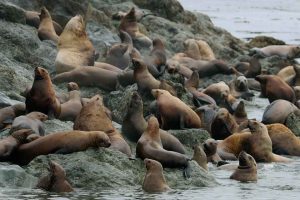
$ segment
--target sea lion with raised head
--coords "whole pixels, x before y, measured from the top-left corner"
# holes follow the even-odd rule
[[[56,33],[54,28],[53,23],[51,16],[49,12],[46,8],[47,7],[42,7],[40,15],[39,14],[40,19],[40,23],[38,29],[38,36],[40,39],[41,40],[51,40],[55,42],[56,44],[58,41],[59,37]]]
[[[205,152],[204,151],[202,146],[198,144],[199,145],[194,145],[193,147],[194,153],[192,159],[196,161],[198,165],[207,171],[208,170],[207,161],[207,157]]]
[[[218,154],[217,151],[218,143],[219,142],[215,140],[210,138],[211,139],[207,139],[203,144],[203,149],[205,153],[207,158],[207,162],[210,162],[214,164],[217,164],[222,161],[222,160]]]
[[[17,117],[26,113],[26,107],[24,103],[21,103],[13,105],[0,109],[0,130],[1,130],[11,125],[16,117]]]
[[[230,89],[230,93],[236,98],[242,98],[246,100],[251,100],[254,95],[254,94],[249,91],[248,83],[248,79],[244,76],[236,76],[233,80],[228,83],[228,85]]]

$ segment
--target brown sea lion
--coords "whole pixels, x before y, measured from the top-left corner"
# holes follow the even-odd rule
[[[199,145],[196,145],[192,148],[194,149],[194,153],[192,159],[193,160],[195,160],[198,164],[201,167],[207,171],[208,169],[207,162],[207,158],[206,154],[203,149],[203,147]]]
[[[40,20],[40,22],[38,30],[38,36],[40,39],[41,40],[51,40],[55,42],[56,44],[58,41],[59,37],[56,33],[54,28],[51,16],[48,10],[44,7],[42,7],[41,12],[40,16],[39,14]]]
[[[234,68],[238,71],[244,74],[245,77],[250,78],[255,78],[257,75],[261,74],[261,65],[259,61],[257,56],[252,56],[248,62],[240,62],[235,65]]]
[[[239,162],[239,166],[238,167],[230,177],[230,179],[232,179],[243,182],[256,181],[257,181],[257,165],[255,160],[252,156],[248,154],[244,151],[241,151],[238,157]]]
[[[141,158],[143,160],[147,158],[152,159],[158,161],[162,164],[163,167],[174,168],[185,168],[186,171],[189,166],[189,160],[190,160],[186,155],[178,153],[179,152],[169,151],[163,149],[159,133],[159,124],[156,118],[154,117],[150,117],[147,128],[144,132],[142,136],[140,138],[137,143],[136,150],[137,157]],[[188,174],[184,174],[187,175],[188,177]]]
[[[207,162],[213,162],[211,163],[216,164],[218,163],[222,160],[218,154],[217,151],[218,143],[219,142],[215,140],[210,138],[211,139],[207,139],[203,144],[203,149],[205,153],[207,158]]]
[[[152,43],[151,39],[150,39],[139,31],[138,23],[137,21],[136,12],[134,7],[132,7],[132,9],[122,18],[120,23],[119,30],[122,31],[120,30],[127,32],[131,37],[133,41],[134,46],[139,49],[144,48],[151,48],[149,47],[153,44]]]
[[[267,97],[270,103],[278,99],[281,99],[289,101],[293,103],[295,102],[296,98],[295,99],[295,94],[292,88],[285,82],[279,77],[275,75],[258,75],[255,79],[260,82],[261,86],[261,90],[262,96]]]
[[[277,77],[278,76],[287,83],[287,84],[291,86],[294,85],[294,81],[296,74],[296,73],[293,66],[287,66],[283,68],[277,73]]]
[[[208,43],[202,40],[188,39],[184,41],[183,45],[185,49],[184,53],[189,57],[194,59],[197,60],[208,60],[208,61],[216,59],[214,54]]]
[[[298,110],[298,109],[295,105],[290,102],[285,100],[280,99],[273,102],[265,108],[262,119],[262,123],[267,124],[280,123],[284,124],[288,115]]]
[[[12,124],[14,119],[19,116],[25,114],[26,112],[25,104],[24,103],[21,103],[17,104],[0,109],[0,130],[1,130]]]
[[[162,129],[167,129],[165,130],[172,129],[195,128],[200,128],[201,126],[201,121],[198,115],[188,106],[178,98],[171,95],[168,91],[159,89],[153,89],[152,91],[152,95],[156,98],[159,112],[162,124],[161,125]]]
[[[105,110],[106,110],[103,101],[102,97],[98,95],[96,95],[86,104],[88,105],[83,106],[80,112],[75,121],[73,126],[74,130],[95,131],[102,131],[106,133],[110,139],[111,143],[111,144],[110,148],[115,149],[129,156],[131,156],[131,151],[129,146],[118,130],[113,127],[111,119],[110,119]]]
[[[283,57],[285,58],[292,59],[300,56],[300,46],[294,45],[271,45],[266,47],[260,48],[254,48],[250,50],[250,53],[253,54],[257,54],[264,57],[277,56]]]
[[[209,105],[205,105],[198,108],[195,111],[200,118],[201,120],[201,127],[208,131],[210,134],[211,130],[211,124],[213,120],[214,119],[217,112],[217,106],[211,104]]]
[[[233,80],[228,83],[228,85],[230,89],[230,93],[236,98],[242,98],[246,100],[251,100],[254,95],[254,94],[249,91],[248,83],[248,79],[244,76],[236,76]]]
[[[32,112],[28,114],[20,116],[15,118],[12,124],[12,126],[10,130],[10,133],[12,133],[18,130],[25,129],[30,129],[32,130],[34,134],[37,134],[42,136],[45,135],[45,130],[43,124],[43,122],[47,120],[48,118],[48,116],[40,112]]]
[[[247,113],[245,109],[245,105],[243,101],[240,101],[235,110],[233,114],[233,116],[235,120],[238,123],[236,124],[240,124],[244,121],[248,120],[248,118]]]
[[[56,57],[55,62],[56,73],[60,73],[69,71],[74,69],[80,66],[93,66],[95,59],[95,51],[93,46],[89,39],[85,30],[85,24],[82,16],[78,15],[69,20],[59,38],[58,45],[58,52]]]
[[[170,190],[170,189],[164,177],[163,172],[163,168],[160,162],[159,162],[155,160],[145,158],[144,161],[147,170],[146,174],[144,178],[143,185],[142,187],[144,191],[149,192],[156,192],[154,193],[160,192],[164,192]]]
[[[0,160],[1,162],[8,161],[13,152],[18,148],[21,144],[26,143],[27,139],[28,136],[34,133],[33,132],[31,129],[22,129],[14,132],[10,135],[7,137],[0,140]]]
[[[176,60],[172,59],[168,59],[166,63],[166,65],[168,72],[172,74],[174,73],[178,73],[182,75],[186,78],[190,78],[193,72],[192,70],[187,67],[186,67],[182,65]]]
[[[75,191],[67,180],[66,173],[62,166],[57,163],[53,161],[50,161],[49,164],[49,174],[46,175],[39,178],[38,183],[36,187],[50,192],[54,192],[58,193],[65,192],[70,192]]]
[[[53,133],[46,135],[26,144],[21,145],[17,150],[13,153],[11,161],[16,164],[22,165],[26,165],[32,160],[36,157],[40,155],[46,155],[55,153],[66,154],[80,151],[84,151],[91,147],[95,148],[102,147],[109,147],[111,143],[108,136],[104,132],[100,131],[68,131],[62,132]]]
[[[137,142],[147,127],[147,123],[143,116],[143,103],[141,98],[138,94],[137,92],[133,92],[132,95],[130,103],[126,114],[123,120],[122,127],[122,132],[130,141]],[[175,137],[169,133],[161,129],[159,129],[160,136],[162,143],[163,148],[170,151],[174,151],[180,153],[185,154],[185,149],[181,142]]]
[[[43,68],[39,67],[36,67],[34,71],[35,75],[33,84],[29,92],[27,93],[26,98],[25,105],[26,103],[26,110],[29,114],[29,112],[38,111],[48,115],[50,117],[55,116],[56,118],[59,117],[61,110],[61,106],[59,101],[56,97],[54,89],[49,75],[47,70]]]

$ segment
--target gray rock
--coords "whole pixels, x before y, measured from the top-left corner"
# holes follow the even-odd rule
[[[296,136],[300,137],[300,116],[297,115],[293,113],[291,113],[287,118],[285,124]]]
[[[51,119],[53,120],[48,120],[44,122],[44,126],[46,134],[52,133],[56,132],[65,131],[73,130],[73,122],[67,121],[61,121],[57,119]]]
[[[0,92],[0,109],[5,107],[19,103],[23,103],[22,102],[14,100],[10,98],[6,95],[4,93]]]
[[[16,6],[12,4],[8,3],[7,4],[0,2],[0,19],[3,19],[7,21],[11,21],[12,22],[25,24],[26,20],[25,18],[25,14],[24,10],[23,10]]]

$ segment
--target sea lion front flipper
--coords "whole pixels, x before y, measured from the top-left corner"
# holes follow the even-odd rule
[[[187,179],[191,177],[191,174],[192,170],[191,166],[189,162],[187,162],[187,166],[184,168],[183,173],[184,178]]]

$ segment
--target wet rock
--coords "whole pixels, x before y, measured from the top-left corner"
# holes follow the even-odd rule
[[[265,47],[271,45],[285,45],[285,42],[281,40],[279,40],[269,36],[258,36],[251,39],[249,43],[250,47],[256,47],[260,48]]]
[[[25,14],[24,10],[23,10],[16,6],[12,4],[7,4],[0,2],[0,19],[3,19],[7,21],[18,23],[25,24],[26,20],[25,18]]]
[[[210,135],[206,130],[202,129],[187,129],[185,130],[168,130],[168,132],[175,136],[177,138],[178,138],[181,143],[186,146],[190,148],[191,148],[196,144],[203,143],[206,139],[210,138]]]
[[[300,116],[293,113],[291,113],[287,118],[285,124],[296,136],[300,137]]]

